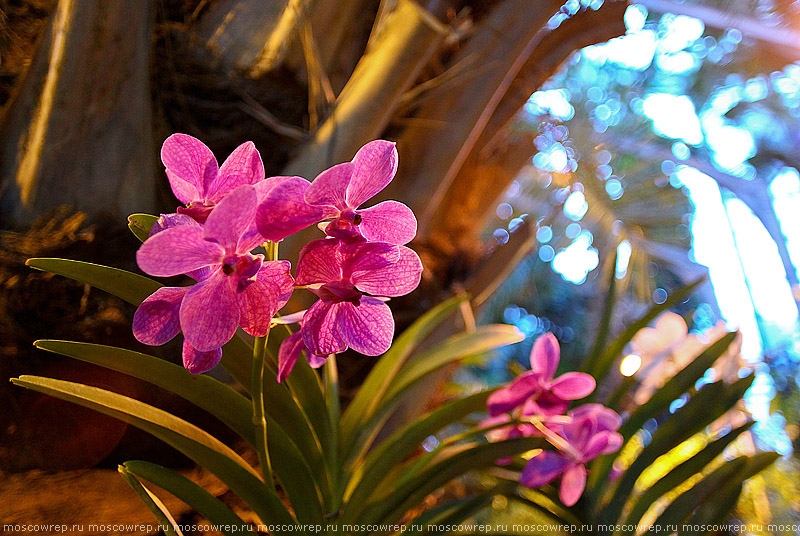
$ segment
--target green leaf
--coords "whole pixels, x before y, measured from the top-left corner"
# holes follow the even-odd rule
[[[598,383],[602,383],[602,379],[606,376],[614,362],[622,352],[625,346],[639,330],[645,327],[661,313],[686,300],[706,278],[700,278],[692,283],[674,291],[664,303],[655,305],[642,317],[625,330],[606,348],[604,352],[597,356],[590,355],[588,360],[583,366],[583,370],[593,375]]]
[[[730,432],[724,436],[707,444],[702,450],[678,465],[641,494],[636,500],[633,507],[625,520],[624,525],[635,525],[655,501],[668,492],[701,471],[722,453],[726,447],[754,424],[750,422]],[[633,526],[631,531],[623,531],[622,534],[632,534],[636,531]]]
[[[184,368],[155,357],[125,349],[95,344],[54,340],[40,340],[33,343],[37,348],[77,359],[130,375],[165,389],[178,395],[217,418],[253,445],[255,440],[253,426],[251,421],[252,407],[250,401],[230,387],[209,376],[192,374]]]
[[[39,270],[55,273],[92,286],[116,296],[127,302],[137,306],[145,299],[163,285],[149,278],[127,271],[96,264],[66,259],[50,258],[32,258],[25,263],[29,266]],[[223,347],[222,365],[240,385],[249,391],[250,368],[252,349],[244,340],[237,336]]]
[[[491,490],[469,497],[449,502],[439,506],[435,512],[429,511],[412,521],[413,526],[422,528],[421,534],[428,534],[434,536],[440,536],[451,532],[450,527],[457,527],[463,522],[491,504],[495,496],[501,493],[502,489],[492,488]],[[430,512],[436,514],[431,516],[424,516]],[[411,533],[417,533],[418,529]]]
[[[655,418],[666,411],[671,403],[692,388],[696,383],[714,363],[727,349],[738,334],[733,332],[725,335],[698,355],[685,367],[674,376],[660,389],[656,390],[652,397],[633,412],[629,418],[622,426],[619,431],[625,439],[629,439],[649,418]]]
[[[696,383],[713,364],[726,350],[738,334],[734,333],[727,334],[708,347],[696,357],[685,367],[669,380],[662,388],[657,390],[650,399],[636,409],[622,426],[619,431],[626,441],[650,418],[655,418],[666,411],[672,402],[691,389]],[[592,468],[589,486],[595,488],[605,486],[605,482],[613,462],[613,457],[603,457],[597,459]]]
[[[744,483],[747,479],[751,478],[769,466],[780,456],[775,452],[763,452],[748,458],[745,466],[737,473],[724,482],[721,487],[714,490],[700,506],[686,523],[688,530],[682,531],[678,534],[708,534],[712,531],[703,531],[702,528],[723,523],[727,520],[730,513],[736,506]]]
[[[123,466],[118,466],[118,470],[123,478],[131,487],[154,515],[159,523],[160,527],[166,536],[184,536],[174,518],[163,503],[147,488],[134,476],[129,473]]]
[[[37,391],[90,408],[129,423],[159,438],[214,474],[244,500],[263,521],[294,526],[295,521],[275,494],[260,479],[257,472],[229,448],[199,428],[164,411],[128,397],[90,386],[55,379],[32,376],[23,376],[11,380],[14,384]]]
[[[378,360],[344,413],[341,422],[340,440],[342,445],[349,446],[354,438],[358,426],[366,422],[374,412],[382,397],[407,359],[418,346],[431,332],[435,328],[456,311],[459,305],[466,297],[458,296],[449,299],[427,312],[404,331],[393,343],[391,348],[382,356]]]
[[[128,217],[128,226],[132,233],[143,243],[148,237],[152,226],[159,217],[149,214],[137,213],[138,214],[133,214]]]
[[[191,507],[212,524],[226,536],[238,536],[239,534],[253,532],[252,528],[238,516],[228,507],[204,489],[182,475],[159,465],[144,461],[128,461],[120,466],[120,471],[149,482],[167,491]]]
[[[401,368],[383,396],[381,403],[374,406],[373,414],[364,415],[362,423],[351,445],[346,448],[349,453],[354,453],[354,446],[360,447],[361,451],[368,448],[374,435],[396,405],[411,387],[431,373],[443,367],[466,357],[482,353],[492,349],[512,344],[524,340],[524,335],[514,326],[499,324],[478,327],[474,332],[455,335],[432,349],[421,354]]]
[[[390,523],[401,518],[404,514],[419,503],[428,495],[453,479],[463,475],[470,471],[493,466],[496,460],[517,455],[535,449],[549,447],[543,438],[517,438],[493,443],[473,444],[454,453],[425,468],[417,474],[410,475],[390,489],[382,490],[380,500],[367,504],[363,515],[353,521],[366,524],[378,522]]]
[[[436,347],[423,353],[407,364],[400,370],[394,381],[388,388],[384,396],[384,400],[390,400],[399,395],[417,381],[431,373],[449,364],[468,356],[481,354],[490,350],[510,345],[524,340],[524,334],[514,326],[503,324],[481,325],[473,332],[454,335]]]
[[[753,381],[753,375],[727,387],[721,382],[712,383],[703,387],[669,418],[660,424],[652,436],[652,440],[640,453],[623,475],[609,503],[603,510],[604,523],[614,523],[619,517],[636,481],[643,471],[658,458],[705,427],[728,411],[741,397]]]
[[[26,265],[38,270],[55,273],[89,285],[114,295],[134,305],[138,305],[151,294],[163,286],[158,282],[143,276],[127,271],[96,264],[66,259],[50,258],[34,258],[26,260]]]
[[[667,525],[675,527],[670,532],[676,532],[684,523],[698,506],[705,502],[715,491],[726,483],[747,465],[747,457],[741,457],[724,464],[706,476],[689,489],[674,499],[665,509],[653,524],[653,527],[645,534],[659,534]]]
[[[434,434],[446,426],[462,419],[473,412],[485,410],[486,401],[493,390],[478,393],[467,397],[454,400],[403,427],[395,432],[371,451],[350,482],[345,498],[350,507],[361,507],[369,496],[391,470],[416,451],[426,438]]]
[[[155,357],[124,349],[100,345],[66,341],[42,340],[33,343],[38,348],[92,363],[133,376],[177,394],[220,420],[253,446],[255,442],[251,401],[228,386],[206,375],[193,375],[183,368]],[[269,435],[269,446],[276,474],[294,503],[298,504],[298,513],[314,519],[321,519],[320,500],[320,482],[294,442],[276,421],[267,415],[267,427]],[[297,428],[295,423],[290,429]]]

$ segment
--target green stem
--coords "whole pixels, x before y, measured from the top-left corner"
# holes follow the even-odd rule
[[[338,457],[337,449],[338,447],[338,440],[337,433],[340,423],[339,424],[341,410],[339,394],[339,388],[338,369],[335,354],[329,356],[324,366],[323,372],[324,390],[329,418],[331,426],[331,438],[330,443],[327,449],[328,461],[332,469],[332,487],[335,491],[333,495],[333,503],[330,508],[335,512],[340,507],[343,490],[339,489],[339,485],[342,480],[339,468],[336,465]]]
[[[265,402],[263,385],[266,366],[266,352],[269,334],[269,329],[263,337],[256,337],[254,347],[251,379],[252,381],[253,423],[256,428],[256,449],[263,477],[267,485],[274,491],[276,490],[268,447],[268,439],[267,422],[265,412]],[[272,261],[278,260],[278,244],[274,242],[266,242],[264,246],[266,251],[266,261]]]
[[[263,477],[268,486],[275,492],[275,486],[272,468],[268,450],[267,423],[264,408],[264,393],[263,386],[266,363],[265,358],[268,334],[263,337],[256,337],[254,347],[254,355],[252,367],[252,383],[253,423],[256,428],[256,449]]]

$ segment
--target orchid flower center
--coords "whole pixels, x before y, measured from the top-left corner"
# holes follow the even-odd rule
[[[360,305],[360,299],[363,294],[359,291],[351,284],[343,282],[338,282],[334,283],[328,283],[321,286],[316,292],[321,299],[326,302],[332,304],[334,303],[349,302],[356,306]]]
[[[188,207],[177,207],[177,213],[184,214],[189,216],[199,223],[203,224],[206,220],[215,206],[215,203],[208,201],[196,201],[189,203]]]
[[[240,255],[233,254],[225,257],[222,263],[222,271],[227,276],[233,276],[237,278],[237,291],[241,292],[248,286],[255,281],[255,277],[262,265],[264,259],[263,255],[252,255],[248,254]]]

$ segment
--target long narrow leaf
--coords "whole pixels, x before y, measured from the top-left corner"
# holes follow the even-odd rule
[[[355,505],[362,505],[366,499],[388,472],[416,450],[426,438],[434,434],[446,426],[462,419],[471,413],[485,409],[486,401],[492,391],[485,391],[467,397],[454,400],[398,430],[385,440],[367,456],[363,464],[363,469],[354,477],[345,500]]]
[[[417,357],[413,361],[406,364],[396,375],[394,381],[382,398],[382,402],[374,406],[373,413],[364,416],[357,435],[351,440],[352,444],[344,447],[352,455],[355,446],[365,448],[393,409],[411,388],[430,373],[466,357],[482,353],[492,349],[512,344],[520,341],[525,337],[516,327],[505,325],[479,326],[475,332],[456,335]]]
[[[174,518],[163,503],[159,500],[157,496],[146,487],[134,476],[129,473],[122,465],[117,468],[123,478],[140,498],[154,515],[159,523],[159,526],[166,536],[183,536],[183,534]]]
[[[121,465],[120,469],[139,479],[145,480],[167,491],[194,509],[226,536],[232,536],[253,531],[251,527],[238,516],[228,507],[207,491],[182,475],[159,465],[144,461],[128,461]]]
[[[607,290],[604,300],[599,325],[590,351],[587,358],[587,363],[592,357],[600,354],[610,335],[611,324],[617,299],[616,292],[617,283],[616,272],[617,258],[618,254],[616,248],[613,255],[609,260],[607,267],[607,282],[606,286]]]
[[[254,444],[254,431],[251,420],[252,408],[250,401],[230,387],[209,376],[191,374],[184,368],[155,357],[125,349],[95,344],[68,341],[50,340],[40,340],[33,343],[37,348],[77,359],[130,375],[172,392],[194,404],[217,418],[250,443]]]
[[[753,425],[752,421],[711,442],[700,451],[674,468],[650,487],[637,498],[633,507],[627,516],[623,525],[632,527],[630,531],[622,531],[623,535],[635,533],[635,527],[633,527],[655,501],[669,491],[698,473],[721,454],[727,446]]]
[[[244,500],[263,521],[282,524],[290,529],[296,522],[275,494],[260,479],[257,473],[233,451],[195,426],[168,413],[133,399],[98,388],[55,379],[32,376],[22,376],[11,380],[14,384],[82,405],[129,423],[159,438],[214,474]],[[286,532],[278,529],[275,533]]]
[[[661,456],[702,429],[728,411],[743,394],[753,381],[753,375],[730,386],[725,386],[721,381],[705,386],[682,407],[656,429],[651,441],[642,451],[623,475],[611,499],[602,514],[604,522],[613,523],[618,519],[636,481],[644,469]]]
[[[725,335],[698,355],[685,367],[674,376],[660,389],[655,392],[651,398],[635,410],[619,430],[626,442],[649,419],[656,418],[667,410],[670,404],[692,388],[717,359],[729,346],[736,336],[736,332]],[[603,487],[613,462],[613,457],[603,457],[597,459],[592,465],[592,472],[589,485],[594,488]]]
[[[116,296],[127,302],[137,306],[145,299],[163,285],[149,278],[127,271],[96,264],[66,259],[50,258],[31,258],[25,264],[39,270],[50,272],[87,284]],[[245,390],[249,388],[251,348],[238,337],[234,337],[223,349],[222,365]]]
[[[377,406],[382,400],[383,395],[397,374],[408,358],[417,347],[431,332],[435,328],[456,311],[459,305],[467,297],[454,297],[440,304],[426,313],[405,330],[394,342],[391,348],[378,361],[359,389],[356,395],[349,405],[342,418],[340,439],[343,445],[349,445],[359,424],[366,422]]]
[[[665,509],[653,524],[653,527],[645,534],[657,534],[662,531],[675,532],[680,528],[698,506],[705,502],[717,489],[729,480],[747,465],[747,457],[741,457],[724,464],[706,476],[689,489],[674,499]],[[667,527],[676,527],[671,531],[667,530]]]
[[[425,498],[429,494],[453,479],[469,471],[492,466],[500,459],[516,455],[539,448],[547,448],[547,442],[540,438],[517,438],[494,443],[488,443],[471,446],[443,459],[403,482],[393,489],[378,502],[369,504],[363,515],[359,517],[358,523],[394,522]]]
[[[34,343],[39,348],[92,363],[133,376],[168,390],[189,401],[219,419],[251,444],[255,443],[251,404],[249,400],[226,385],[208,376],[191,374],[183,368],[152,356],[124,349],[94,344],[65,341],[44,340]],[[316,475],[310,468],[301,451],[278,423],[268,416],[268,431],[270,435],[270,451],[275,462],[275,471],[294,504],[298,504],[298,513],[318,520],[322,514],[319,505],[320,484]]]

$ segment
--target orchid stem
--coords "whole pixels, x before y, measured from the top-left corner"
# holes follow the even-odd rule
[[[266,483],[272,491],[276,491],[276,489],[268,447],[267,422],[265,412],[265,404],[263,384],[266,365],[266,352],[269,334],[269,328],[263,337],[256,337],[254,347],[252,370],[252,386],[253,422],[256,429],[256,449],[263,477]],[[278,244],[274,242],[268,242],[264,245],[266,252],[266,261],[278,260]]]

